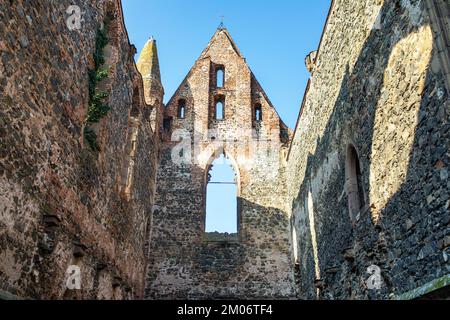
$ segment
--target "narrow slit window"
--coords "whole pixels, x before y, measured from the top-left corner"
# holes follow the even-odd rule
[[[224,69],[225,68],[221,67],[217,69],[216,74],[216,80],[217,88],[223,88],[224,86],[225,74]]]
[[[186,115],[186,104],[185,100],[180,100],[179,102],[178,111],[178,115],[179,119],[185,119]]]
[[[216,112],[216,120],[223,120],[224,118],[224,105],[223,101],[220,100],[216,102],[216,108],[215,106]]]
[[[348,198],[348,204],[350,215],[352,221],[357,220],[358,216],[360,215],[361,211],[365,205],[364,192],[362,186],[362,176],[361,171],[360,164],[357,152],[354,146],[350,145],[347,150],[346,171],[346,186]]]
[[[257,104],[255,107],[255,121],[258,122],[262,122],[262,108],[261,104]]]
[[[298,264],[299,263],[298,248],[298,239],[296,229],[295,227],[292,228],[292,232],[293,250],[294,260],[294,264]]]

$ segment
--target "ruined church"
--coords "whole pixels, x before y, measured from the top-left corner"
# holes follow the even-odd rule
[[[333,0],[318,48],[312,48],[304,63],[310,75],[295,128],[288,128],[258,81],[228,30],[221,24],[167,103],[161,77],[156,39],[150,38],[136,60],[137,49],[129,42],[120,0],[64,1],[5,1],[0,4],[0,251],[0,299],[194,299],[326,299],[429,299],[450,297],[450,135],[450,4],[444,0]],[[207,190],[214,161],[225,157],[235,173],[237,233],[227,234],[206,232]],[[82,15],[81,29],[72,17]]]

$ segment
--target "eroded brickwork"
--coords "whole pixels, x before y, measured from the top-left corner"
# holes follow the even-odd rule
[[[300,291],[303,298],[341,299],[356,298],[393,298],[449,274],[449,220],[449,98],[444,79],[445,69],[439,61],[433,35],[423,1],[347,1],[335,0],[312,72],[311,80],[289,157],[288,171],[289,201],[292,205],[292,225],[298,235]],[[374,289],[367,281],[374,266],[381,271],[382,287]]]
[[[220,27],[165,108],[155,40],[149,39],[136,66],[134,62],[135,48],[128,41],[119,0],[28,1],[20,0],[0,3],[0,268],[0,298],[11,296],[40,299],[243,299],[288,298],[321,299],[413,298],[450,283],[449,119],[448,4],[445,0],[376,0],[358,1],[334,0],[319,49],[306,56],[306,67],[311,73],[295,135],[284,125],[227,30]],[[209,234],[205,232],[205,206],[209,168],[223,151],[235,169],[238,189],[238,235]],[[80,290],[71,290],[65,285],[73,266],[81,270]],[[380,282],[369,281],[370,273],[380,272]],[[224,85],[220,85],[216,75],[220,69],[224,74]],[[106,115],[97,116],[104,104],[109,106]],[[98,121],[86,122],[91,110]],[[78,7],[81,20],[79,26],[74,21]],[[224,105],[223,114],[216,113],[220,102]],[[103,35],[108,42],[100,46]]]
[[[152,233],[151,250],[146,293],[146,298],[243,298],[290,298],[295,296],[289,234],[289,221],[286,214],[284,186],[285,168],[282,160],[289,140],[289,133],[250,70],[227,30],[219,29],[166,107],[164,141],[162,147],[162,157],[157,176],[157,194]],[[239,235],[235,241],[228,239],[213,241],[205,233],[205,210],[207,174],[211,164],[222,151],[230,158],[237,173],[239,210]],[[224,103],[224,120],[216,119],[215,104],[219,99]],[[224,71],[225,79],[223,87],[218,87],[216,72],[220,69]],[[263,121],[256,122],[254,116],[255,107],[261,105]],[[181,102],[186,108],[184,119],[179,111]]]
[[[149,120],[153,107],[145,104],[142,80],[135,66],[133,58],[135,50],[129,43],[123,23],[120,1],[63,1],[2,1],[0,5],[0,88],[1,94],[0,127],[0,290],[22,297],[39,298],[129,299],[142,297],[146,262],[144,247],[152,205],[156,162],[156,146]],[[108,95],[107,102],[110,108],[106,116],[93,126],[101,151],[97,153],[91,150],[84,137],[83,132],[89,101],[89,70],[95,69],[93,56],[98,38],[97,30],[108,20],[107,44],[103,51],[108,76],[97,84]],[[81,269],[81,291],[71,291],[66,287],[67,271],[71,264]],[[77,11],[66,12],[71,4],[79,7],[82,20],[79,29],[70,30],[67,23]]]

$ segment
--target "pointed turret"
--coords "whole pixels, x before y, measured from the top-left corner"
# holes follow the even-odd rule
[[[162,124],[163,103],[164,91],[161,81],[160,69],[156,41],[152,36],[147,42],[144,47],[137,63],[137,67],[142,76],[144,85],[145,97],[146,103],[154,108],[151,115],[151,122],[154,133],[159,134],[160,128]]]
[[[147,42],[144,47],[142,51],[139,59],[137,65],[139,71],[143,77],[144,81],[147,80],[152,80],[157,82],[161,84],[160,68],[159,63],[157,48],[156,41],[152,36]]]

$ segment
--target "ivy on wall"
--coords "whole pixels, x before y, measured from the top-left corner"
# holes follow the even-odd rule
[[[96,43],[94,54],[94,63],[95,67],[93,70],[89,70],[89,105],[87,115],[85,121],[84,138],[92,151],[99,152],[100,148],[97,138],[97,134],[92,127],[92,125],[99,122],[102,118],[106,116],[110,108],[106,101],[108,97],[108,93],[99,90],[98,85],[99,82],[108,77],[108,69],[101,69],[105,62],[104,53],[104,49],[108,43],[107,33],[108,29],[108,24],[106,19],[103,28],[97,28]]]

